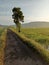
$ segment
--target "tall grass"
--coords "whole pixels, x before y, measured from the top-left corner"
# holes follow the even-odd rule
[[[22,29],[22,34],[23,34],[28,38],[33,39],[37,42],[39,43],[46,48],[48,48],[49,42],[49,28],[34,28],[30,29],[32,28],[28,28],[26,29]]]
[[[4,51],[6,39],[6,31],[5,28],[0,37],[0,65],[4,65]]]
[[[24,42],[26,42],[27,45],[28,45],[35,48],[34,49],[36,49],[36,51],[38,51],[42,57],[43,57],[46,62],[48,62],[49,65],[49,51],[45,49],[43,46],[34,40],[34,38],[31,39],[30,38],[26,37],[27,34],[33,34],[34,33],[35,34],[36,33],[38,37],[38,35],[41,34],[42,31],[42,35],[44,33],[45,36],[46,36],[47,38],[49,38],[49,36],[48,35],[45,35],[45,34],[47,34],[49,31],[48,32],[43,29],[40,30],[39,29],[22,29],[22,32],[21,33],[16,32],[16,29],[13,28],[13,29],[11,28],[20,37],[21,40],[23,40]],[[44,30],[44,31],[43,31]],[[45,31],[45,32],[44,31]],[[38,33],[38,34],[37,33]],[[30,36],[31,37],[31,36]],[[48,37],[47,36],[48,36]]]
[[[21,31],[22,35],[23,33],[27,38],[32,39],[39,43],[45,48],[48,50],[49,42],[49,28],[22,28]],[[17,32],[17,29],[13,27],[11,28],[15,29],[13,30]]]

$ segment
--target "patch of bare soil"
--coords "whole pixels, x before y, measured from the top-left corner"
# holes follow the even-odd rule
[[[4,65],[48,65],[46,64],[44,63],[46,62],[43,62],[42,58],[38,56],[40,55],[37,53],[33,50],[32,50],[24,43],[22,41],[13,31],[9,30],[7,32],[6,45],[5,49],[4,52],[5,50],[5,55],[4,60],[5,58],[4,63]]]

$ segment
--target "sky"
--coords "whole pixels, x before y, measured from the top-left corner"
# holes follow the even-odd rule
[[[12,17],[12,13],[13,15],[12,10],[14,7],[20,7],[23,13],[24,17],[24,23],[32,22],[37,21],[44,21],[49,22],[49,0],[0,0],[0,24],[5,25],[13,25],[14,23]]]

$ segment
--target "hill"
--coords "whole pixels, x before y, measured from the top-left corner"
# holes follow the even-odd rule
[[[0,23],[0,28],[5,28],[9,26],[7,25],[1,25]]]
[[[4,26],[0,24],[0,27],[2,27]]]
[[[29,28],[33,28],[31,27],[38,28],[49,28],[49,22],[32,22],[28,23],[22,24],[22,27]]]
[[[23,29],[24,28],[49,28],[49,22],[37,21],[33,22],[25,23],[21,25]],[[0,27],[5,27],[3,28],[8,27],[15,27],[15,25],[8,25],[10,26],[6,25],[0,25]]]

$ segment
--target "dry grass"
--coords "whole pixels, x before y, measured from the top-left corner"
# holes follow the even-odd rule
[[[1,41],[0,53],[0,65],[4,65],[4,51],[6,39],[6,29],[2,34],[0,39]]]

